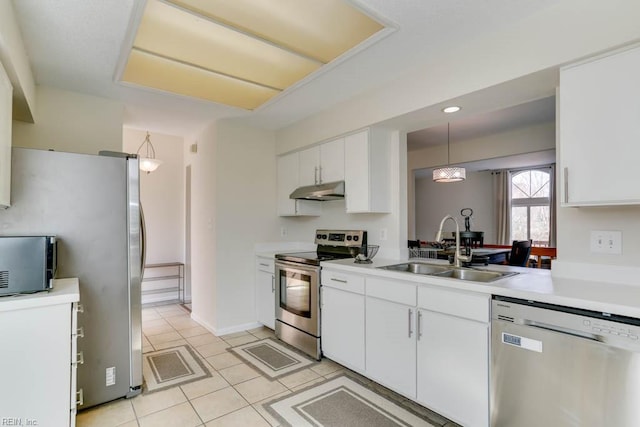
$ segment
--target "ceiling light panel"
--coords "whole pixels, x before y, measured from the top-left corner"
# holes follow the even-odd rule
[[[193,64],[212,71],[281,90],[291,85],[317,69],[323,64],[301,56],[211,21],[157,1],[149,1],[134,43],[133,47],[168,58],[174,58],[184,63]]]
[[[384,28],[381,24],[343,0],[211,0],[207,1],[197,0],[168,0],[174,3],[216,20],[250,33],[325,63],[329,62]]]
[[[283,91],[321,69],[326,64],[334,60],[383,29],[382,25],[344,0],[147,0],[127,62],[123,68],[121,81],[247,109],[255,109]]]
[[[165,91],[251,110],[260,105],[279,93],[279,91],[206,71],[195,67],[186,65],[143,52],[133,50],[130,55],[123,76],[124,81]]]

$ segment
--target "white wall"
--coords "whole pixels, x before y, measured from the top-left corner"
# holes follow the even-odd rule
[[[155,133],[150,133],[150,138],[156,153],[156,158],[164,162],[156,171],[148,174],[141,171],[140,180],[140,197],[145,216],[147,236],[147,243],[146,264],[169,262],[184,262],[184,197],[183,138]],[[125,152],[135,153],[146,137],[146,131],[131,129],[123,129],[123,148]]]
[[[19,147],[41,149],[54,149],[58,151],[92,154],[96,154],[101,150],[122,151],[123,104],[121,102],[43,86],[37,86],[36,92],[38,107],[37,121],[33,124],[14,120],[12,144]]]
[[[193,143],[198,143],[198,153],[185,156],[185,165],[189,164],[192,168],[192,178],[191,251],[192,255],[191,264],[191,279],[192,317],[197,321],[215,331],[218,323],[216,310],[217,296],[215,272],[218,264],[215,240],[216,236],[214,228],[216,172],[216,137],[217,123],[212,123],[192,138],[185,140],[187,146]]]
[[[469,139],[450,143],[450,163],[455,164],[487,159],[497,158],[555,149],[556,129],[554,121],[518,128],[477,138]],[[442,144],[437,146],[411,151],[408,162],[408,171],[444,165],[447,163],[447,144]]]
[[[192,165],[192,281],[193,317],[217,333],[224,333],[255,325],[254,246],[256,242],[277,241],[279,231],[276,213],[276,184],[275,141],[273,132],[238,126],[229,122],[219,121],[187,141],[187,145],[198,142],[198,154],[187,154],[186,163]]]
[[[464,230],[464,217],[459,214],[462,208],[470,208],[474,211],[471,220],[471,231],[484,231],[484,242],[489,244],[497,241],[496,232],[494,199],[493,198],[493,182],[491,172],[485,171],[481,172],[467,172],[466,181],[454,183],[434,183],[431,177],[419,178],[415,180],[416,231],[415,238],[420,240],[433,241],[438,230],[439,223],[445,215],[450,214],[455,217],[459,224],[460,230]],[[444,231],[456,231],[454,226],[449,220],[445,225]]]

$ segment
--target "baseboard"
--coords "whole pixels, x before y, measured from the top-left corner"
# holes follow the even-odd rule
[[[209,324],[198,316],[192,312],[190,318],[196,322],[213,334],[219,336],[235,333],[257,328],[262,326],[262,324],[255,322],[238,325],[230,327],[218,329]]]
[[[255,322],[251,322],[253,323],[248,323],[220,329],[214,335],[225,335],[233,333],[240,332],[261,327],[262,324]]]

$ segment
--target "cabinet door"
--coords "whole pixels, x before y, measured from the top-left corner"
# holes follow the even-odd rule
[[[298,159],[298,153],[292,153],[290,154],[278,157],[277,162],[277,190],[278,212],[279,216],[290,215],[295,215],[296,211],[295,200],[290,199],[289,196],[298,186],[298,168],[299,164]]]
[[[341,181],[345,179],[344,158],[345,158],[344,149],[344,137],[336,140],[325,143],[320,146],[320,170],[319,175],[321,183]]]
[[[70,402],[71,388],[71,362],[76,358],[71,353],[71,341],[72,337],[70,311],[71,303],[62,304],[0,312],[0,340],[2,347],[0,354],[0,366],[2,366],[2,385],[0,389],[0,418],[5,420],[22,419],[24,424],[0,424],[9,425],[27,425],[27,420],[35,420],[39,426],[69,426],[72,407]]]
[[[346,208],[347,212],[366,212],[370,210],[369,160],[369,131],[365,131],[354,134],[345,137],[345,188]]]
[[[640,48],[635,48],[563,69],[560,74],[559,101],[559,140],[561,169],[559,173],[561,185],[561,204],[565,206],[640,204],[640,188],[637,184],[637,160],[640,155],[640,59]]]
[[[279,216],[301,216],[303,215],[316,216],[321,214],[321,202],[301,200],[294,200],[289,198],[290,194],[298,187],[299,171],[299,154],[298,152],[278,157],[277,162],[277,203]]]
[[[258,322],[266,326],[271,329],[275,329],[275,277],[273,273],[268,273],[260,270],[256,270],[256,313]]]
[[[435,411],[465,426],[489,426],[489,335],[488,324],[463,319],[435,312],[420,310],[419,319],[419,336],[417,342],[417,401]]]
[[[416,391],[416,369],[415,308],[370,297],[366,297],[366,370],[367,376],[392,389],[408,397],[415,399]]]
[[[305,186],[314,185],[319,183],[319,174],[320,152],[319,147],[317,146],[298,152],[299,158],[299,165],[298,180],[299,186]]]
[[[12,103],[12,86],[8,77],[1,63],[0,64],[0,208],[10,206],[11,161],[11,149]]]
[[[327,357],[356,371],[364,372],[365,366],[365,296],[322,286],[321,290],[322,294],[321,319],[322,334],[321,341],[323,354]]]

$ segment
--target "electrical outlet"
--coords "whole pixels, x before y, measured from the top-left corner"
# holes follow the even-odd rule
[[[387,239],[387,229],[385,228],[380,230],[379,240],[382,241],[386,241]]]
[[[622,231],[605,231],[595,230],[591,232],[590,247],[591,253],[606,254],[614,254],[618,255],[622,254]]]
[[[286,237],[287,235],[287,231],[286,227],[281,227],[280,232],[281,237]]]

